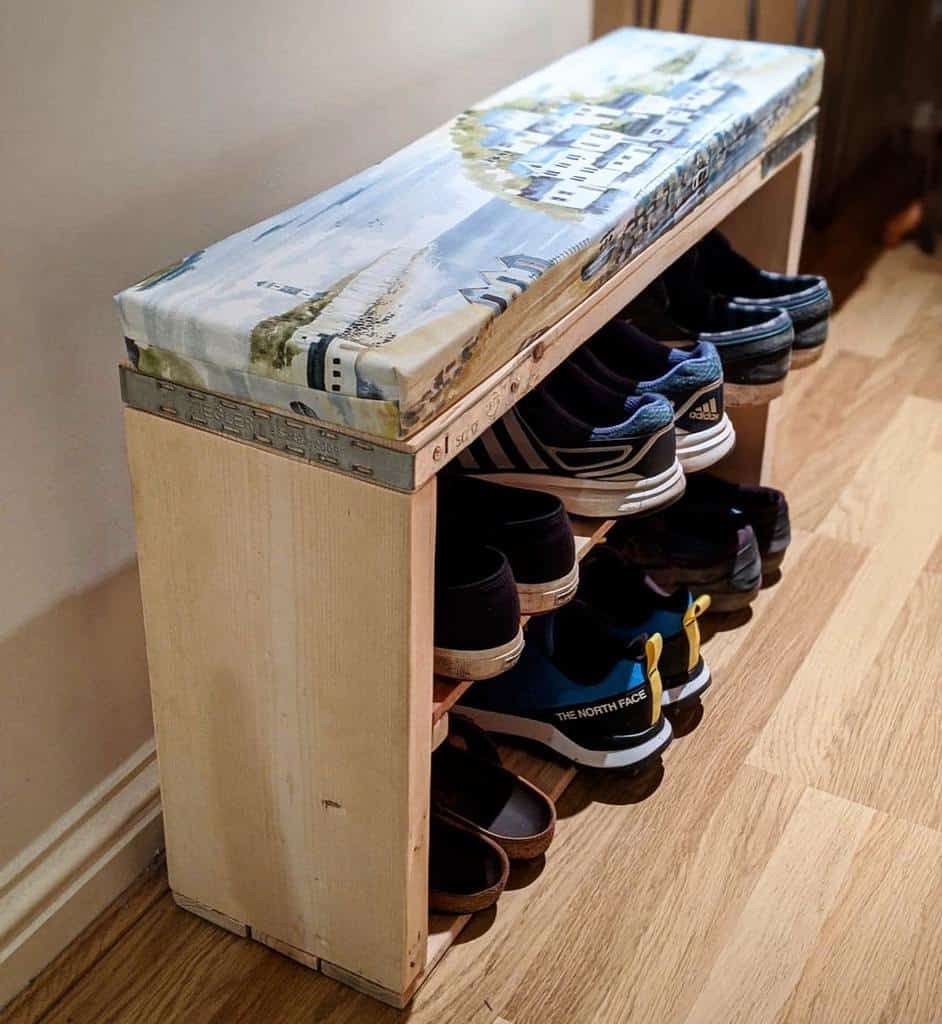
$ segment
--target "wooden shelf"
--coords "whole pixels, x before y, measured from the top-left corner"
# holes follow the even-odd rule
[[[572,517],[572,523],[575,536],[577,557],[580,561],[602,540],[617,521]],[[433,726],[457,702],[472,684],[472,681],[457,681],[435,676],[433,687],[433,707],[432,718]],[[529,618],[525,616],[521,622],[525,625]]]

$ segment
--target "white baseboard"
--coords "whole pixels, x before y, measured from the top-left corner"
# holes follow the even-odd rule
[[[162,823],[155,749],[152,740],[141,748],[11,862],[0,870],[0,1007],[7,1003],[144,870],[163,845]]]

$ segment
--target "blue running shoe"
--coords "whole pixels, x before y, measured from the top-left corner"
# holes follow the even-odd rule
[[[685,485],[683,470],[677,458],[673,410],[669,402],[659,395],[638,395],[627,400],[561,367],[460,453],[456,461],[465,472],[493,482],[556,494],[571,514],[599,517],[628,516],[665,506],[682,495]]]
[[[485,730],[536,741],[580,765],[601,768],[635,767],[662,753],[672,738],[671,725],[662,713],[661,684],[657,666],[661,648],[661,636],[639,637],[627,645],[611,633],[587,605],[575,600],[554,613],[532,620],[527,628],[527,641],[522,660],[503,676],[472,686],[459,702],[460,711]]]
[[[704,282],[708,288],[738,304],[750,305],[755,308],[782,309],[788,313],[794,328],[795,338],[792,350],[792,368],[806,366],[821,356],[827,336],[829,317],[834,304],[826,279],[819,275],[798,274],[792,275],[763,270],[735,251],[727,240],[717,231],[713,231],[698,244]]]
[[[698,342],[689,350],[665,347],[624,321],[614,320],[605,326],[571,357],[583,370],[608,386],[624,393],[659,394],[668,399],[674,408],[677,456],[686,474],[707,468],[720,460],[733,448],[736,439],[733,425],[724,409],[724,387],[722,363],[715,346],[707,342]]]
[[[703,595],[694,599],[688,590],[682,587],[669,594],[656,587],[642,571],[627,564],[615,550],[604,544],[592,552],[582,564],[582,573],[577,598],[589,605],[623,643],[630,644],[639,637],[659,633],[662,637],[662,650],[658,665],[662,686],[662,703],[665,707],[698,699],[711,683],[710,671],[701,655],[698,619],[710,606],[710,596]]]

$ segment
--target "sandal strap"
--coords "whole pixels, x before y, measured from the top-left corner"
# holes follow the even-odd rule
[[[449,715],[449,730],[446,742],[459,749],[464,749],[470,754],[500,766],[502,762],[497,746],[487,733],[467,717],[452,711]]]

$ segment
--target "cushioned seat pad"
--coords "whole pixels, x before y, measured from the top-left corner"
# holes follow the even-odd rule
[[[819,99],[822,61],[817,50],[626,29],[610,34],[490,98],[373,167],[313,198],[187,257],[116,296],[131,360],[145,373],[393,438],[408,436],[508,361],[523,343],[567,313],[650,242],[801,120]],[[330,139],[310,138],[310,148],[332,144]]]

